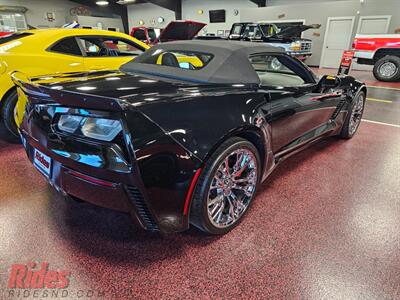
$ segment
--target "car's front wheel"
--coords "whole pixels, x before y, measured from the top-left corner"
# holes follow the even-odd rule
[[[19,136],[17,126],[14,117],[14,113],[16,105],[18,98],[17,92],[14,90],[2,101],[4,101],[1,114],[6,128],[13,136],[13,137],[18,138]]]
[[[346,118],[340,134],[340,137],[347,139],[348,139],[352,138],[357,131],[362,119],[363,114],[365,105],[366,96],[364,92],[359,92],[353,100],[352,104]]]
[[[225,234],[238,224],[246,212],[255,196],[260,179],[261,169],[259,153],[254,145],[248,141],[241,138],[231,138],[222,144],[207,161],[198,180],[193,197],[190,218],[190,222],[198,228],[203,231],[210,234]]]

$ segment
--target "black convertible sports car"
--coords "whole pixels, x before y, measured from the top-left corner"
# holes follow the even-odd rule
[[[19,74],[14,74],[14,80],[28,98],[24,120],[20,130],[23,143],[30,160],[55,188],[63,194],[102,206],[127,212],[146,230],[168,232],[185,230],[192,224],[210,234],[223,234],[232,229],[247,211],[261,182],[265,180],[279,162],[321,138],[335,135],[350,139],[357,130],[362,116],[366,97],[366,85],[349,76],[341,77],[324,76],[319,80],[303,63],[287,55],[280,49],[243,42],[215,41],[185,41],[157,45],[116,71],[67,75],[26,80]]]

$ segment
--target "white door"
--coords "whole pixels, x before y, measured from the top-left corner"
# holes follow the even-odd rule
[[[386,34],[388,31],[391,19],[391,16],[361,16],[358,25],[357,34]],[[355,62],[352,69],[357,70],[372,70],[374,66],[364,65],[359,65]]]
[[[389,26],[390,24],[391,16],[361,16],[359,21],[357,33],[360,34],[385,34],[388,32]]]
[[[353,31],[355,17],[330,17],[327,22],[327,26],[326,30],[320,66],[327,68],[339,68],[343,51],[349,49],[351,45],[351,39]]]

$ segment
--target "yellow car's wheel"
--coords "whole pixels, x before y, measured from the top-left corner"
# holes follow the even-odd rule
[[[14,112],[18,98],[17,93],[14,89],[3,101],[4,101],[2,111],[2,118],[4,122],[4,124],[7,130],[15,137],[19,137],[17,126],[15,122],[14,116]]]

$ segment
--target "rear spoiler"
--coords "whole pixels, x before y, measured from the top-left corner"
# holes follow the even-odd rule
[[[28,97],[30,102],[38,104],[53,103],[57,103],[67,107],[102,110],[113,111],[122,111],[123,109],[118,99],[109,98],[96,95],[84,94],[58,88],[62,85],[50,85],[48,86],[40,85],[40,80],[45,80],[45,77],[30,78],[25,74],[21,72],[15,72],[11,74],[12,82]],[[62,78],[64,75],[55,75],[53,76],[47,76],[54,78],[56,83],[57,78]]]

